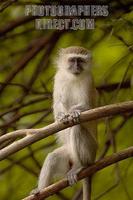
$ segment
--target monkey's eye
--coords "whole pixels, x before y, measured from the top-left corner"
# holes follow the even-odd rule
[[[68,62],[69,60],[69,63],[73,63],[77,61],[77,63],[83,64],[86,63],[85,59],[78,57],[71,57],[73,58],[69,58]]]
[[[79,63],[83,64],[87,62],[85,60],[81,58],[77,58],[78,63]]]
[[[69,63],[74,63],[75,62],[75,58],[69,58],[68,62],[69,60]]]

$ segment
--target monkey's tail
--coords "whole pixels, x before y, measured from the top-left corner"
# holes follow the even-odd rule
[[[92,178],[90,175],[88,178],[87,176],[84,180],[83,178],[83,200],[91,200],[91,182]]]

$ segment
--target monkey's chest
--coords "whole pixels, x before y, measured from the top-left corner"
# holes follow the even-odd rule
[[[69,109],[73,106],[81,103],[83,104],[87,104],[89,103],[88,92],[89,91],[88,88],[84,87],[83,86],[79,84],[73,84],[75,83],[68,85],[70,86],[64,87],[62,89],[62,95],[63,93],[62,97],[63,97],[62,101],[65,106],[66,104],[67,109]]]

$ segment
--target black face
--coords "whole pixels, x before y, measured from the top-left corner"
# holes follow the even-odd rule
[[[70,72],[76,75],[82,74],[81,73],[83,70],[83,66],[86,62],[85,59],[84,59],[80,57],[72,57],[68,59],[69,68],[68,68]]]

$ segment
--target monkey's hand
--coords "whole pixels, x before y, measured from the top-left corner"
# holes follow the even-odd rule
[[[58,120],[56,121],[63,122],[65,124],[69,124],[69,114],[66,114],[62,112],[59,112],[56,118]]]
[[[72,125],[76,124],[80,122],[80,117],[81,111],[79,110],[71,110],[69,113],[69,118],[71,122]]]
[[[78,110],[74,109],[76,110],[69,110],[71,111],[67,114],[63,113],[64,112],[59,112],[56,118],[58,120],[56,121],[63,122],[65,124],[75,125],[76,124],[80,122],[80,115],[81,111],[77,109]]]

